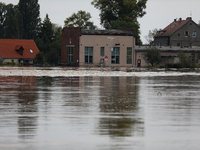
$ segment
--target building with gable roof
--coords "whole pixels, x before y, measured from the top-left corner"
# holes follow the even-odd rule
[[[38,52],[39,52],[39,50],[34,41],[35,40],[31,40],[13,39],[0,39],[0,63],[4,63],[8,62],[17,63],[17,64],[22,62],[23,60],[23,63],[32,64],[33,64],[33,60]]]
[[[185,47],[200,46],[200,27],[193,21],[191,17],[189,17],[185,20],[182,20],[182,18],[178,19],[179,20],[176,19],[165,28],[157,33],[154,38],[154,45],[157,46],[176,46]]]

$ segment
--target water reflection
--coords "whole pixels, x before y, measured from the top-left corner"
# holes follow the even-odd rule
[[[108,135],[112,137],[122,137],[133,136],[135,131],[142,135],[144,130],[143,121],[137,114],[139,108],[138,105],[137,92],[138,94],[138,88],[136,84],[137,80],[136,77],[126,77],[122,78],[118,77],[101,77],[100,82],[101,80],[101,86],[104,88],[101,88],[100,93],[101,96],[100,101],[100,112],[102,112],[108,115],[110,117],[101,118],[99,122],[99,134],[102,135]]]
[[[98,77],[93,76],[83,77],[45,77],[41,76],[37,77],[23,77],[19,76],[7,77],[0,76],[0,149],[62,149],[66,148],[70,149],[158,149],[165,148],[166,141],[169,149],[183,149],[182,145],[188,142],[188,146],[198,149],[197,143],[200,139],[198,135],[200,132],[199,128],[200,124],[199,116],[200,114],[200,103],[199,99],[200,89],[200,79],[198,76],[156,77]]]

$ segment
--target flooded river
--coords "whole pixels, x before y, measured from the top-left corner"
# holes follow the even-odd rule
[[[39,75],[37,71],[31,75],[29,70],[3,68],[4,72],[0,71],[0,149],[5,150],[60,150],[64,149],[75,150],[155,150],[193,150],[200,149],[199,140],[200,142],[200,74],[196,73],[184,74],[174,72],[170,73],[161,72],[155,73],[146,72],[146,73],[141,72],[136,75],[123,75],[119,72],[112,72],[99,76],[90,73],[77,75],[77,74],[72,75],[68,73],[52,76],[51,70]]]

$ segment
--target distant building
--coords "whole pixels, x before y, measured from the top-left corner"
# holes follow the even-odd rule
[[[174,46],[185,47],[200,46],[200,27],[193,21],[191,17],[189,17],[185,20],[182,20],[182,18],[178,19],[179,20],[174,19],[174,21],[167,26],[167,27],[160,31],[155,35],[154,40],[154,45],[157,46]]]
[[[182,51],[188,56],[193,56],[195,58],[198,51],[199,54],[200,50],[200,47],[187,47],[181,48],[178,46],[156,46],[156,48],[160,50],[161,58],[161,60],[160,64],[172,63],[178,63],[179,61],[178,54],[181,50]],[[149,46],[136,46],[135,49],[135,58],[136,62],[135,66],[139,67],[144,66],[146,66],[151,65],[146,63],[143,57],[143,53],[148,49],[152,47]]]
[[[32,64],[33,64],[33,60],[38,52],[39,52],[39,50],[36,45],[34,41],[35,40],[30,40],[12,39],[0,39],[0,63],[4,63],[8,62],[17,63],[17,64],[22,62],[23,60],[23,63]]]
[[[62,65],[78,66],[83,67],[87,66],[87,67],[91,66],[92,67],[99,66],[104,65],[102,66],[121,67],[129,67],[133,66],[134,62],[134,53],[135,41],[134,34],[135,30],[122,29],[116,30],[87,30],[83,29],[79,28],[64,28],[62,32],[62,40],[61,61]],[[111,49],[113,51],[110,51],[110,47]]]

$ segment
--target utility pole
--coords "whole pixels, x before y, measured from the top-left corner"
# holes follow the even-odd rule
[[[111,64],[111,50],[112,52],[111,48],[112,50],[111,43],[114,38],[112,37],[108,37],[108,38],[110,41],[110,46],[109,59],[109,68]]]

